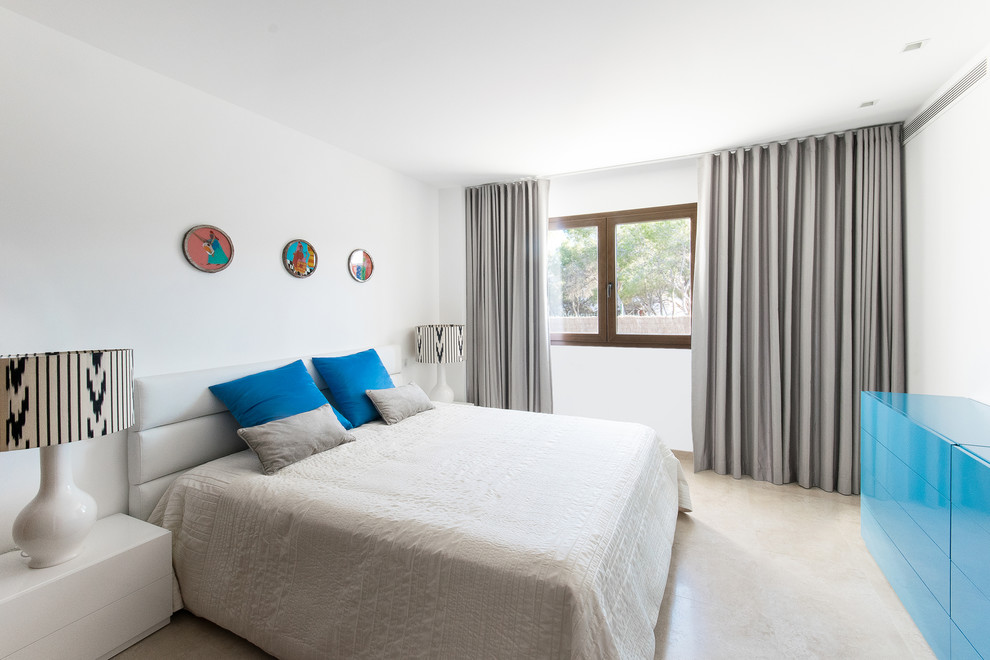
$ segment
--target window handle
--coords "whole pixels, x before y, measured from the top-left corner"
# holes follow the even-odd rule
[[[608,281],[607,285],[607,289],[606,296],[608,300],[612,297],[613,283]]]

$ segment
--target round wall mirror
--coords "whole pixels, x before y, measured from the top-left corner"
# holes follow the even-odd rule
[[[350,274],[355,281],[364,282],[370,278],[373,272],[374,266],[373,261],[369,253],[362,249],[357,249],[352,251],[348,259],[348,269]]]

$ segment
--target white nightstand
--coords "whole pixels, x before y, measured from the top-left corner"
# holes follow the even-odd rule
[[[0,556],[0,658],[23,660],[30,658],[86,659],[108,658],[169,623],[172,611],[171,536],[169,531],[123,514],[117,514],[97,521],[79,556],[60,565],[41,569],[30,569],[18,550]]]

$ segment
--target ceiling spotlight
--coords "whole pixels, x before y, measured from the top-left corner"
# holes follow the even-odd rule
[[[920,49],[927,43],[928,39],[924,39],[922,40],[906,43],[901,52],[907,52]]]
[[[879,102],[876,100],[869,100],[871,101],[866,101],[861,103],[859,107],[862,108],[866,108],[874,106]]]

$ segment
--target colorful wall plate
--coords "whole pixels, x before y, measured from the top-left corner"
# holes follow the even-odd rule
[[[355,249],[350,255],[348,259],[348,270],[353,279],[359,282],[365,282],[371,277],[374,267],[373,261],[368,252],[362,249]]]
[[[300,278],[308,277],[316,270],[318,262],[317,252],[309,242],[301,239],[294,239],[284,246],[282,257],[282,263],[286,270],[295,277]]]
[[[187,231],[183,240],[183,250],[186,258],[192,266],[203,272],[213,273],[225,269],[232,261],[234,254],[234,248],[231,240],[226,233],[216,227],[209,225],[197,225]]]

